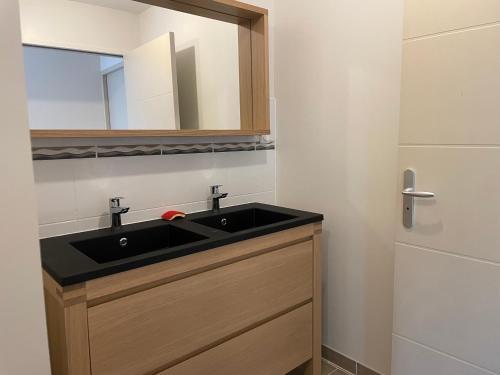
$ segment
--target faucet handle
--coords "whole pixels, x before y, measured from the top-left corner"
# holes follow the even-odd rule
[[[210,186],[211,189],[211,193],[214,194],[219,194],[219,188],[223,186],[223,185],[218,184],[220,185],[214,185]]]
[[[120,201],[126,198],[122,197],[114,197],[109,199],[110,205],[112,207],[120,207]]]

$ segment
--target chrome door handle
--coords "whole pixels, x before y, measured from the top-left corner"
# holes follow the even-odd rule
[[[435,194],[431,192],[423,192],[415,190],[416,175],[414,170],[408,169],[404,173],[404,185],[402,193],[403,197],[403,225],[407,228],[412,228],[414,224],[415,210],[414,199],[419,198],[430,199],[435,198]]]
[[[428,198],[426,199],[434,198],[435,196],[435,194],[431,192],[421,192],[415,191],[411,188],[406,188],[408,189],[403,190],[402,194],[405,196],[416,198]]]

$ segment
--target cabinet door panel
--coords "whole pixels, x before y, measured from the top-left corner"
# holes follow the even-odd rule
[[[312,298],[312,240],[222,267],[90,308],[88,314],[92,375],[136,375],[160,371],[216,343],[221,342],[254,325]]]

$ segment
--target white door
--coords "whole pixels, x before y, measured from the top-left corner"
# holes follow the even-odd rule
[[[407,228],[402,224],[403,210],[401,196],[399,200],[396,246],[392,375],[475,375],[500,374],[500,23],[500,0],[406,0],[405,35],[403,51],[402,100],[401,104],[399,186],[403,190],[403,172],[411,167],[416,173],[416,189],[436,193],[435,199],[415,198],[414,226]]]
[[[180,129],[179,109],[178,100],[174,34],[167,33],[125,54],[124,59],[124,68],[126,88],[129,129],[136,130],[144,129],[167,130]]]
[[[125,83],[124,71],[123,67],[112,71],[105,76],[106,81],[107,95],[108,125],[111,130],[128,130],[128,116]]]

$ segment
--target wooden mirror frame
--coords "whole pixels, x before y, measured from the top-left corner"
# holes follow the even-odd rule
[[[268,13],[266,9],[233,0],[134,0],[139,2],[239,25],[238,26],[239,62],[240,110],[241,126],[239,130],[31,130],[31,138],[103,138],[126,137],[151,137],[228,136],[246,136],[270,134],[269,97],[269,54]]]

